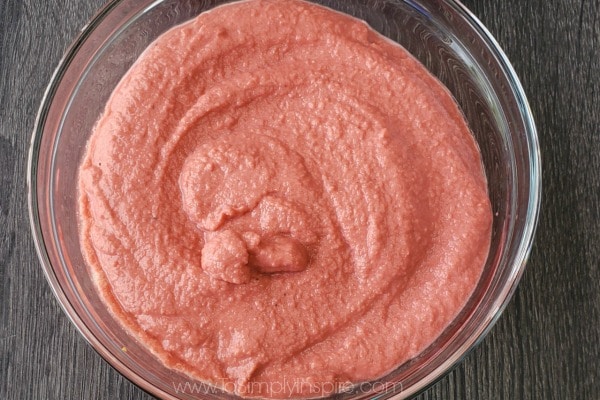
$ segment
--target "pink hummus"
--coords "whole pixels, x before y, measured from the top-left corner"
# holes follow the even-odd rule
[[[219,7],[165,33],[145,52],[118,85],[96,127],[80,170],[80,231],[84,252],[99,292],[112,314],[168,367],[242,396],[280,397],[325,395],[345,384],[377,379],[423,351],[453,320],[476,286],[488,253],[491,224],[490,204],[478,149],[461,113],[446,89],[403,49],[377,34],[364,23],[322,7],[295,0],[252,0]]]

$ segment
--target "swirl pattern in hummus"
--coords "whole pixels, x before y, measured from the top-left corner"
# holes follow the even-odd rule
[[[166,365],[241,395],[275,397],[308,395],[318,384],[375,379],[419,353],[441,333],[462,307],[479,279],[488,251],[491,222],[491,212],[478,149],[454,101],[442,85],[403,49],[394,45],[355,19],[297,0],[252,0],[220,7],[164,34],[145,52],[118,85],[97,124],[80,170],[80,225],[82,245],[100,293],[113,314]],[[275,393],[272,383],[289,384]],[[290,386],[289,382],[314,384]]]

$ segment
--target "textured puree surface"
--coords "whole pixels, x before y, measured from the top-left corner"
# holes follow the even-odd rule
[[[375,379],[419,353],[439,335],[463,306],[478,280],[490,245],[491,211],[477,147],[455,103],[442,85],[404,50],[384,39],[358,20],[300,1],[253,0],[217,8],[163,35],[142,56],[117,87],[95,129],[80,171],[80,207],[81,235],[86,257],[109,309],[167,365],[243,395],[277,397],[326,394],[335,384]],[[284,382],[307,382],[295,387]]]
[[[490,333],[456,368],[416,399],[421,400],[586,399],[600,399],[600,371],[595,367],[600,357],[600,270],[597,263],[600,256],[600,110],[597,106],[600,92],[600,75],[594,72],[600,64],[598,44],[600,1],[544,0],[463,0],[464,4],[487,26],[507,53],[523,83],[539,128],[544,167],[544,192],[541,219],[532,255],[515,296]],[[36,113],[49,80],[63,53],[104,0],[3,0],[0,4],[0,218],[0,398],[10,400],[35,399],[82,399],[150,400],[154,398],[127,380],[99,356],[86,342],[62,311],[45,279],[33,245],[27,217],[26,158]],[[344,0],[330,2],[344,5]]]

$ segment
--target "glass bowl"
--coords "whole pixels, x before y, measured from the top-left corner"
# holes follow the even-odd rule
[[[486,28],[457,0],[318,0],[321,4],[365,20],[376,30],[405,47],[448,87],[461,107],[481,150],[494,214],[490,253],[481,279],[464,309],[438,339],[418,356],[377,381],[355,386],[337,394],[334,398],[408,398],[429,386],[461,360],[485,335],[496,321],[512,295],[522,274],[531,247],[540,205],[541,180],[539,150],[534,122],[520,83],[506,57]],[[96,351],[127,378],[154,395],[164,399],[237,398],[166,368],[142,346],[129,336],[109,314],[95,291],[81,252],[77,229],[77,171],[94,124],[99,117],[110,94],[126,71],[153,40],[172,27],[224,2],[219,0],[113,0],[101,9],[84,29],[63,58],[48,87],[38,114],[31,143],[27,176],[31,227],[40,260],[50,286],[67,315]]]

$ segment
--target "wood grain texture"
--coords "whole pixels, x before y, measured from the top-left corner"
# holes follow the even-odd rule
[[[528,267],[515,296],[491,333],[457,368],[417,399],[600,399],[600,102],[600,0],[465,0],[465,4],[479,17],[500,42],[521,78],[537,122],[543,158],[543,205],[536,241]],[[49,79],[62,54],[84,24],[102,4],[103,0],[0,0],[0,230],[0,399],[153,399],[123,378],[87,345],[60,309],[45,280],[34,250],[27,217],[25,176],[27,152],[36,112]]]

